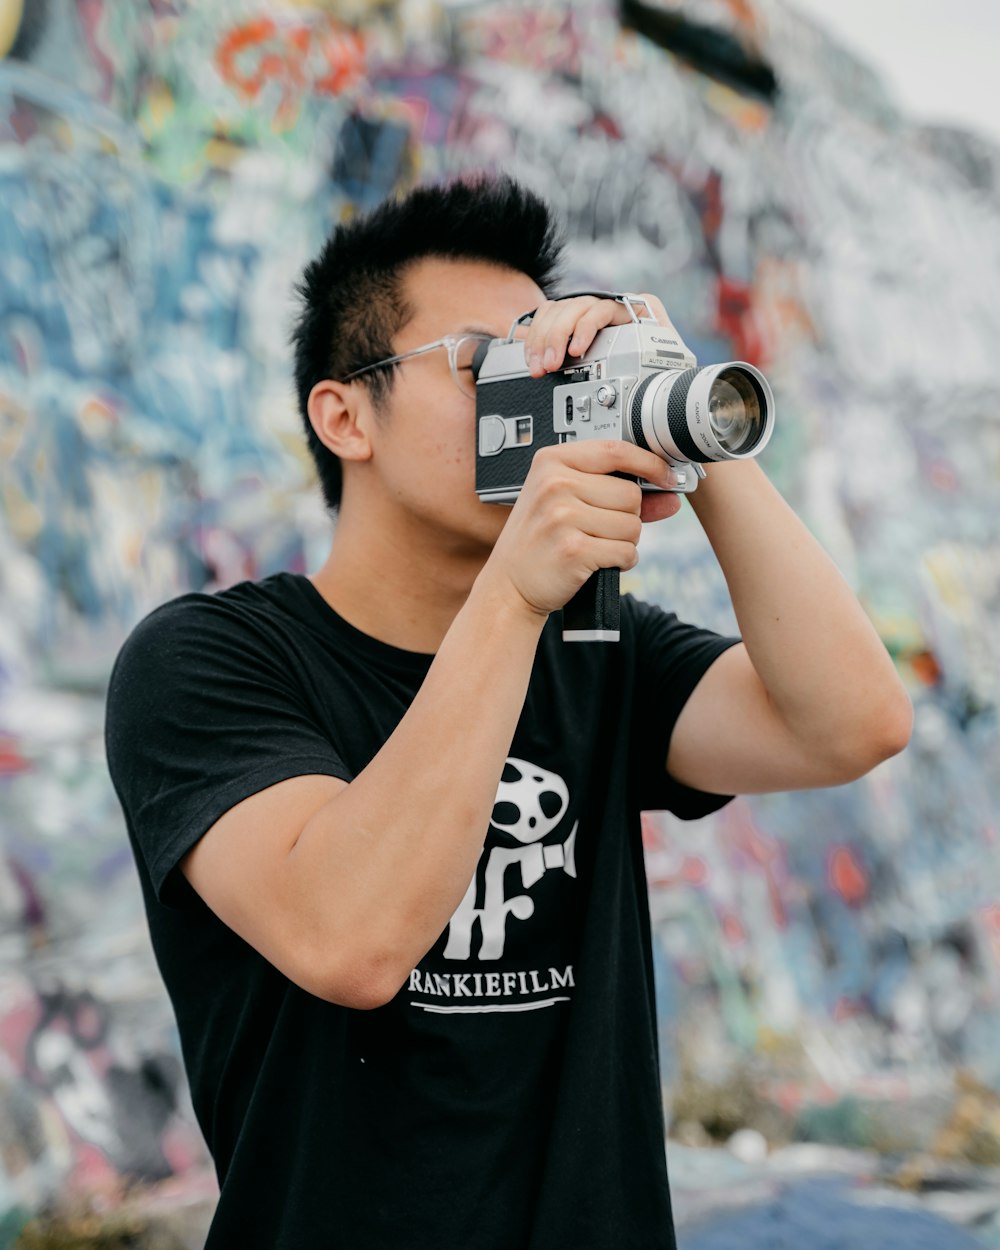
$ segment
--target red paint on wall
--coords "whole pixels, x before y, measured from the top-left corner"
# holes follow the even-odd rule
[[[851,849],[842,845],[833,849],[828,860],[828,881],[837,894],[850,906],[857,906],[869,897],[869,878],[865,869]]]

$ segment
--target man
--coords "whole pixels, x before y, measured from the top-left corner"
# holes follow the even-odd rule
[[[700,817],[735,793],[842,784],[904,747],[911,709],[884,650],[841,576],[752,462],[714,466],[691,500],[727,577],[743,640],[718,637],[625,596],[621,643],[563,644],[558,611],[597,567],[634,567],[641,522],[677,512],[677,495],[646,496],[620,472],[669,486],[671,470],[651,452],[618,442],[563,446],[539,452],[513,509],[480,504],[474,492],[474,346],[537,307],[524,346],[535,378],[584,352],[598,330],[627,316],[621,304],[592,297],[548,300],[558,251],[545,205],[507,179],[425,188],[339,229],[306,273],[295,341],[299,396],[326,501],[340,510],[329,558],[312,577],[282,573],[211,595],[186,594],[151,613],[125,642],[109,685],[108,759],[134,844],[156,954],[176,1011],[195,1108],[218,1169],[222,1192],[208,1246],[389,1248],[673,1247],[663,1142],[648,913],[638,825],[643,807]]]

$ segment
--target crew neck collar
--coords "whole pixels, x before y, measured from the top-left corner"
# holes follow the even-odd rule
[[[425,673],[434,659],[434,654],[403,649],[382,641],[362,631],[342,617],[327,601],[306,574],[281,572],[265,580],[279,583],[283,591],[292,590],[292,595],[283,593],[282,600],[289,607],[293,602],[302,609],[298,614],[329,636],[331,632],[340,637],[355,650],[363,653],[377,661],[414,672]]]

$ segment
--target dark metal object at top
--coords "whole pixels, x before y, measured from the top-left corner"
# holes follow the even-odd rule
[[[621,0],[620,10],[622,24],[631,28],[687,62],[694,68],[744,93],[756,96],[770,103],[776,99],[779,91],[778,81],[770,65],[748,51],[733,34],[718,27],[692,22],[682,14],[641,3],[637,0]]]

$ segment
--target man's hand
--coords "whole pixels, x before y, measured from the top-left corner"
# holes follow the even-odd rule
[[[598,568],[628,569],[634,568],[646,501],[638,483],[610,475],[620,473],[642,478],[667,488],[676,482],[670,466],[651,452],[619,440],[588,440],[541,449],[534,457],[523,488],[480,579],[489,582],[498,577],[515,590],[529,610],[544,616],[562,607]],[[676,494],[647,497],[657,503],[650,509],[656,516],[672,516],[681,506]]]
[[[526,360],[532,377],[541,377],[546,372],[561,368],[567,355],[579,357],[587,351],[599,331],[609,326],[625,324],[631,320],[629,309],[618,301],[590,296],[578,296],[572,298],[543,302],[536,311],[533,320],[523,333]],[[651,315],[661,324],[669,327],[671,323],[662,302],[655,296],[643,293],[640,298],[645,301]]]

